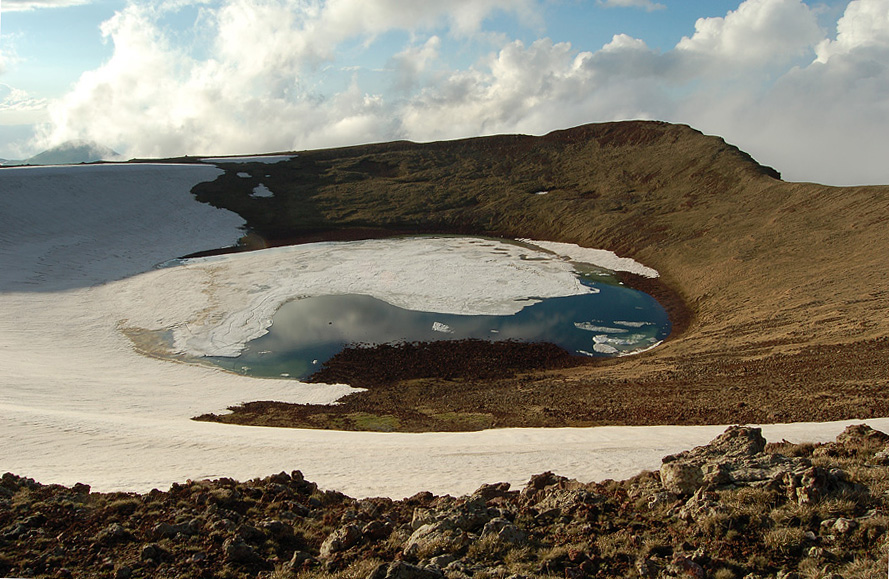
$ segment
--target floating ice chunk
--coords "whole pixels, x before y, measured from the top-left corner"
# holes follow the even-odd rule
[[[629,327],[636,328],[640,328],[647,325],[652,325],[651,322],[627,321],[615,321],[614,324]]]
[[[593,323],[587,322],[575,322],[574,325],[577,329],[585,331],[601,333],[625,333],[630,330],[623,328],[614,328],[594,325]]]
[[[251,177],[250,173],[242,172],[238,172],[237,175],[238,177],[243,178],[249,178]]]
[[[432,326],[433,331],[450,334],[454,332],[451,327],[443,323],[439,322],[434,322]]]
[[[274,193],[263,184],[261,184],[254,188],[253,192],[251,193],[251,197],[258,198],[269,198],[274,196]]]
[[[603,343],[595,343],[592,349],[596,352],[604,354],[615,354],[620,353],[618,349],[610,345]]]

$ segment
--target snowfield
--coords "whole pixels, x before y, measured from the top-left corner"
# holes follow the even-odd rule
[[[181,353],[236,355],[246,341],[264,332],[275,309],[292,296],[328,293],[366,293],[400,306],[444,312],[509,313],[529,303],[523,299],[583,292],[567,259],[515,245],[457,238],[427,239],[405,244],[390,240],[304,246],[193,260],[158,270],[157,265],[193,252],[232,245],[242,233],[240,217],[196,202],[189,191],[195,184],[216,178],[220,170],[209,165],[117,165],[0,169],[0,469],[48,483],[88,483],[96,490],[146,491],[189,479],[226,476],[243,479],[300,468],[309,480],[354,496],[408,496],[422,490],[454,494],[469,492],[486,482],[524,483],[533,474],[548,470],[584,480],[626,477],[658,466],[662,456],[710,441],[725,427],[609,427],[586,429],[509,429],[470,433],[376,434],[242,427],[190,421],[189,417],[248,400],[330,403],[353,389],[343,385],[307,385],[295,381],[250,378],[203,366],[139,355],[125,332],[166,331]],[[848,423],[771,425],[763,429],[769,440],[832,440]],[[543,248],[577,260],[579,248],[539,244]],[[869,425],[887,430],[889,419],[868,420]]]

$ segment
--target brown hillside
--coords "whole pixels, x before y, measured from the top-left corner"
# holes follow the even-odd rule
[[[645,355],[584,366],[485,380],[408,381],[348,398],[344,411],[392,415],[415,391],[419,406],[439,387],[448,392],[431,404],[436,411],[488,416],[487,425],[580,425],[610,423],[720,423],[813,420],[888,415],[889,271],[889,234],[882,224],[889,216],[889,187],[837,187],[781,181],[774,170],[761,166],[737,148],[685,126],[654,122],[624,122],[583,126],[542,136],[499,136],[429,144],[403,142],[304,152],[289,162],[268,166],[238,165],[214,182],[195,189],[200,199],[241,212],[255,232],[270,242],[340,234],[348,228],[471,233],[561,241],[612,250],[659,270],[662,286],[646,288],[670,308],[678,329],[667,343]],[[273,198],[255,199],[248,194],[261,181],[276,193]],[[276,406],[274,424],[306,423]],[[238,178],[234,171],[251,171],[253,179]]]

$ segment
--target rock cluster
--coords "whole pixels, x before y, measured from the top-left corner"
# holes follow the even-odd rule
[[[296,471],[244,482],[225,479],[174,484],[167,493],[156,490],[144,495],[92,493],[87,485],[49,486],[7,473],[0,480],[0,576],[33,577],[360,577],[370,579],[419,579],[518,578],[535,576],[594,577],[738,577],[863,576],[886,565],[889,519],[889,436],[863,426],[849,428],[833,443],[822,445],[766,444],[758,428],[732,427],[708,445],[665,458],[660,472],[646,472],[628,481],[586,484],[547,472],[532,477],[520,491],[504,483],[485,485],[469,496],[455,497],[422,493],[400,501],[379,498],[356,500],[336,492],[322,491]]]

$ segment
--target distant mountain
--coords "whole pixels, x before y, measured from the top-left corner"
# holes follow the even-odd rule
[[[81,141],[69,141],[40,153],[30,158],[20,162],[21,164],[36,165],[53,165],[87,163],[105,160],[114,160],[120,157],[118,152],[93,142]]]

